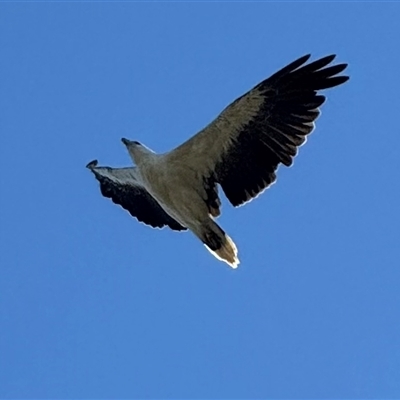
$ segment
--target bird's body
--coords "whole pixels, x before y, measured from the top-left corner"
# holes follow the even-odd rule
[[[168,226],[175,230],[190,229],[216,257],[228,263],[231,267],[236,268],[239,263],[236,246],[232,240],[218,225],[214,219],[220,215],[220,202],[218,191],[219,184],[231,203],[236,206],[246,203],[268,188],[276,179],[275,171],[281,163],[290,166],[299,146],[305,142],[307,136],[313,129],[315,120],[319,114],[318,108],[326,98],[317,94],[317,90],[336,86],[346,81],[348,77],[334,76],[345,69],[346,63],[324,68],[335,56],[329,56],[302,67],[310,56],[305,56],[287,66],[261,83],[227,107],[213,122],[196,135],[172,151],[164,154],[157,154],[137,142],[122,138],[136,167],[115,169],[108,167],[97,167],[97,161],[87,164],[100,182],[102,194],[126,209],[139,220],[154,227]]]

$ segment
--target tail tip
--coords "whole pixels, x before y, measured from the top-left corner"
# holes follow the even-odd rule
[[[240,263],[238,256],[238,252],[236,246],[230,237],[226,235],[226,237],[225,235],[226,241],[223,246],[219,249],[211,252],[216,256],[216,257],[227,264],[233,269],[237,269]]]

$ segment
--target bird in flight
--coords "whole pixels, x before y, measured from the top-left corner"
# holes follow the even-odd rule
[[[157,228],[166,226],[177,231],[189,230],[202,241],[208,250],[216,257],[235,269],[239,263],[237,247],[233,241],[215,221],[222,211],[218,189],[221,188],[232,205],[236,207],[251,201],[271,185],[276,179],[276,172],[279,165],[290,166],[300,147],[314,128],[314,122],[320,113],[319,108],[326,99],[319,91],[340,85],[349,80],[348,76],[338,75],[346,68],[347,64],[330,65],[336,56],[332,55],[307,63],[311,55],[305,55],[280,70],[237,99],[223,110],[216,119],[198,133],[173,150],[163,154],[157,154],[141,143],[123,138],[123,142],[136,166],[122,168],[100,167],[96,159],[87,165],[99,182],[102,195],[121,206],[141,222]]]

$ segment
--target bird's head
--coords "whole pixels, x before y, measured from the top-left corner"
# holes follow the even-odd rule
[[[136,165],[140,165],[140,163],[150,156],[154,154],[154,152],[148,148],[137,141],[132,141],[128,139],[124,138],[121,139],[121,140],[123,144],[127,147],[129,153],[132,159],[135,163]]]

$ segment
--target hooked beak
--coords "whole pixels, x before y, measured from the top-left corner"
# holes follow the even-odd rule
[[[131,141],[125,138],[122,138],[121,140],[124,145],[127,146],[131,143]]]
[[[121,139],[121,140],[124,145],[128,147],[134,145],[140,145],[140,143],[136,141],[132,141],[128,139],[124,138]]]

